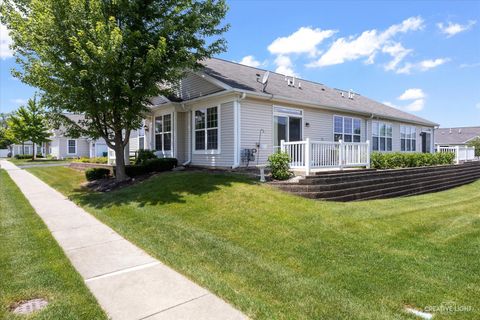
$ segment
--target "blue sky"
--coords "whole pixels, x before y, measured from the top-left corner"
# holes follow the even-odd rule
[[[241,62],[262,68],[298,76],[302,78],[320,82],[332,87],[351,89],[361,94],[439,123],[444,127],[480,125],[480,1],[387,1],[334,1],[253,1],[239,0],[229,2],[230,9],[226,21],[232,26],[225,36],[228,41],[228,51],[219,56],[225,59]],[[35,92],[11,77],[9,69],[15,66],[14,60],[5,53],[5,31],[1,31],[0,62],[0,111],[5,112],[16,108]]]

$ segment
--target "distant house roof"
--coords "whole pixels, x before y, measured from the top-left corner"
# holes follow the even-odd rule
[[[271,94],[279,98],[285,98],[297,101],[321,106],[344,110],[348,112],[361,113],[383,118],[397,119],[432,126],[437,126],[438,124],[425,119],[394,108],[355,93],[352,99],[349,98],[349,92],[328,87],[323,84],[301,79],[295,79],[295,86],[288,86],[285,75],[273,72],[271,72],[264,92],[262,83],[256,80],[262,78],[266,70],[264,70],[216,58],[212,58],[201,62],[205,67],[203,72],[209,76],[232,88],[259,93]]]
[[[452,145],[456,145],[465,144],[469,141],[477,137],[480,137],[480,126],[476,127],[467,127],[445,128],[440,128],[435,131],[435,143],[437,144]]]

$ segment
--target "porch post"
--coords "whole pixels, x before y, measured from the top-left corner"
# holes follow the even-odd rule
[[[282,152],[286,152],[285,149],[285,140],[281,140],[280,151]]]
[[[370,156],[370,140],[368,140],[366,141],[367,147],[367,164],[366,168],[369,169],[370,169],[370,161],[371,163]]]
[[[456,162],[456,164],[459,164],[460,160],[459,157],[460,159],[459,150],[459,146],[456,146],[455,149],[456,160],[455,158]]]
[[[305,165],[305,175],[310,175],[311,158],[310,156],[311,152],[311,148],[310,139],[308,138],[306,138],[305,151],[304,157]]]
[[[440,145],[437,145],[436,152],[439,153],[440,153]]]
[[[343,140],[340,139],[339,142],[339,168],[343,170],[344,153],[344,147]]]

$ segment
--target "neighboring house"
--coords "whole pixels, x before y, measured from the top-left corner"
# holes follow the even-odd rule
[[[440,128],[436,130],[435,141],[435,145],[443,147],[463,146],[467,146],[468,143],[476,138],[480,138],[480,126],[476,127],[467,127],[445,128]]]
[[[50,141],[39,146],[37,146],[37,154],[40,154],[44,156],[51,156],[58,159],[86,157],[98,157],[107,156],[108,148],[103,138],[97,140],[85,137],[73,138],[66,135],[65,129],[62,127],[51,131]],[[12,146],[12,157],[18,154],[24,154],[31,155],[33,151],[33,144],[29,141],[25,143],[25,152],[23,152],[22,144],[16,144]],[[85,118],[83,115],[73,114],[65,114],[69,119],[77,123]]]

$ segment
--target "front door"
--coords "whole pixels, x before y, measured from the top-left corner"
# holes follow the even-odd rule
[[[426,132],[422,132],[421,134],[422,140],[422,152],[425,153],[430,153],[431,151],[431,134]]]

